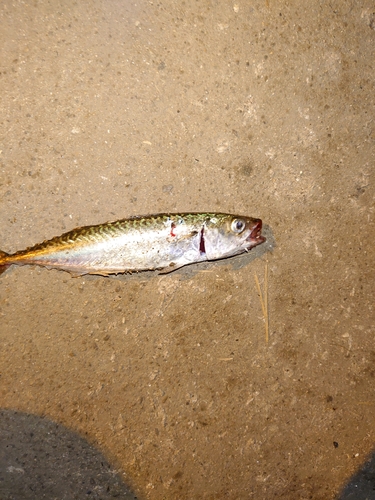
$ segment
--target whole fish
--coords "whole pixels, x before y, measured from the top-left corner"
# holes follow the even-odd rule
[[[215,260],[233,256],[247,251],[265,241],[261,233],[262,220],[254,218],[220,213],[183,213],[179,214],[163,214],[135,217],[93,226],[80,227],[21,251],[11,254],[0,251],[0,275],[11,265],[36,265],[68,271],[74,275],[95,274],[103,275],[150,270],[159,270],[169,272],[186,265],[199,262]]]

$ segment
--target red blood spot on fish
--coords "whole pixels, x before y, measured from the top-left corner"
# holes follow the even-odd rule
[[[204,228],[202,227],[200,234],[200,241],[199,248],[201,253],[206,253],[205,247],[204,234]]]
[[[173,237],[174,237],[177,235],[174,233],[174,229],[176,228],[176,226],[173,221],[171,224],[170,236]]]

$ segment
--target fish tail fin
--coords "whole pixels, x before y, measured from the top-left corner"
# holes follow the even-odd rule
[[[5,272],[10,265],[11,264],[6,263],[6,258],[9,257],[9,254],[0,250],[0,275]]]

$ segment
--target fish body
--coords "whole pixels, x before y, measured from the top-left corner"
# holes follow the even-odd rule
[[[181,214],[163,214],[140,217],[134,217],[92,226],[80,227],[27,249],[10,254],[0,251],[0,274],[12,265],[36,265],[68,271],[74,275],[95,274],[105,275],[150,270],[160,270],[168,272],[189,264],[220,259],[240,254],[265,241],[261,233],[262,220],[250,217],[218,213],[183,213]]]

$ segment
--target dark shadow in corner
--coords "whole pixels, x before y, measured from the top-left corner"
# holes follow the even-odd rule
[[[102,454],[79,435],[59,424],[47,419],[36,416],[10,410],[0,410],[0,500],[40,500],[44,499],[69,500],[86,498],[106,500],[110,499],[133,500],[138,498],[123,481],[119,473],[113,469]]]
[[[342,492],[338,495],[337,500],[375,500],[375,450],[359,471],[353,476],[348,484],[343,488]]]

